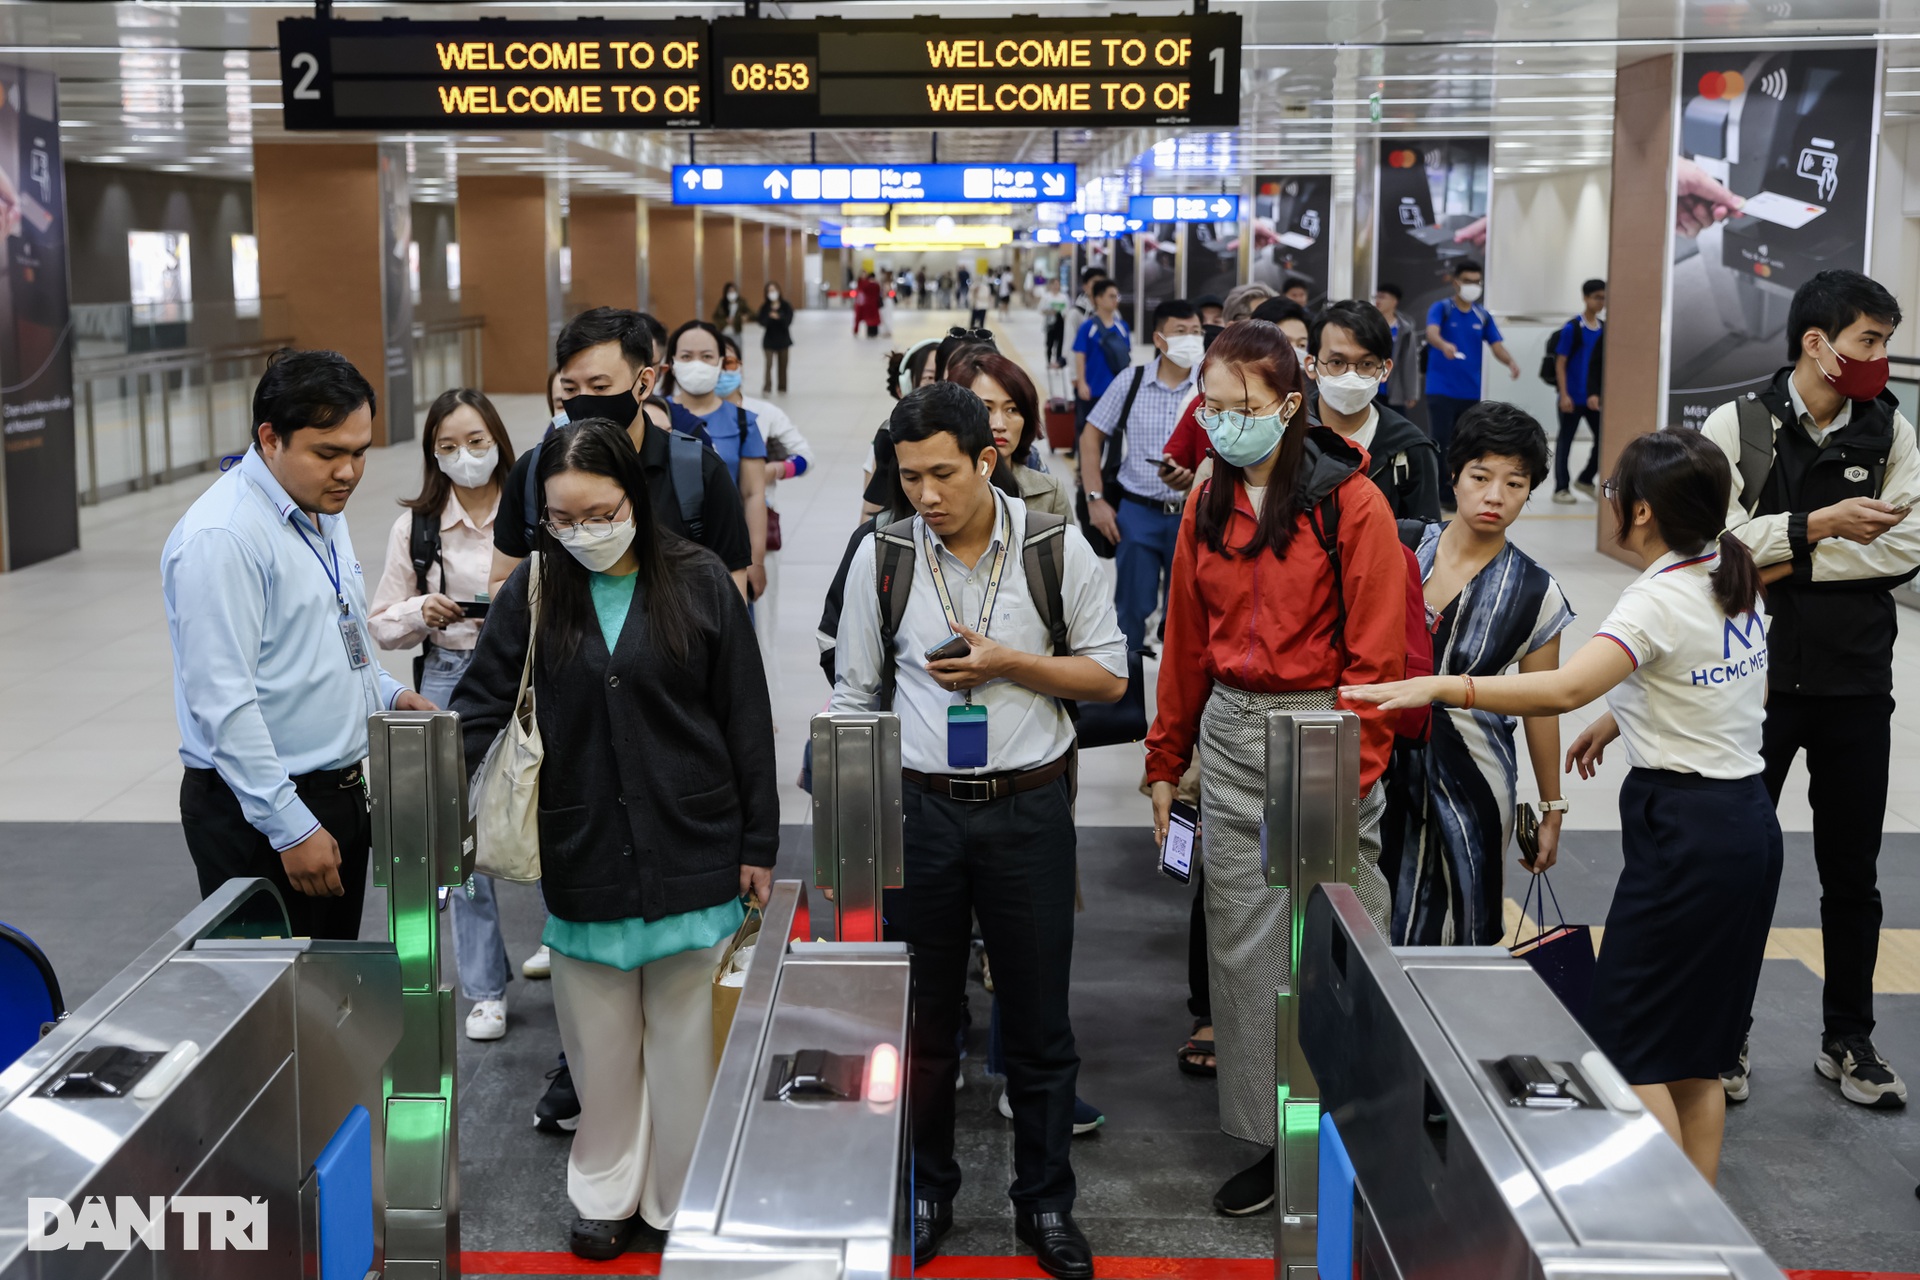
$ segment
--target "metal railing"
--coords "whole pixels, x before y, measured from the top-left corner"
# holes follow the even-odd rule
[[[458,316],[417,322],[413,326],[414,410],[416,417],[423,414],[440,393],[450,388],[482,386],[484,316]]]
[[[80,396],[84,455],[80,500],[86,505],[218,467],[222,454],[243,450],[248,440],[251,392],[261,361],[292,338],[269,338],[243,344],[82,357],[74,361],[74,380]],[[116,388],[102,395],[103,385]]]

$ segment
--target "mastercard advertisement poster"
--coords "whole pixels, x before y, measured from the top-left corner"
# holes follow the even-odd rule
[[[1715,407],[1764,384],[1787,359],[1785,333],[1793,291],[1819,272],[1831,269],[1865,270],[1868,259],[1879,68],[1878,49],[1818,48],[1801,50],[1719,51],[1684,55],[1680,73],[1677,152],[1670,206],[1673,218],[1667,424],[1698,427]]]
[[[1423,317],[1432,303],[1452,293],[1448,279],[1455,264],[1467,259],[1485,264],[1491,173],[1489,139],[1483,138],[1383,140],[1380,145],[1375,226],[1375,282],[1396,284],[1402,291],[1400,314]]]

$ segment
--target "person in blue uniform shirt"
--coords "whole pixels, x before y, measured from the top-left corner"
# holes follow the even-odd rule
[[[1496,321],[1481,303],[1484,275],[1480,262],[1465,258],[1454,269],[1455,294],[1430,306],[1426,322],[1426,340],[1433,349],[1429,356],[1426,377],[1429,431],[1442,457],[1446,456],[1456,419],[1467,407],[1483,398],[1483,346],[1488,347],[1517,381],[1521,368],[1505,346]]]
[[[362,764],[368,753],[367,717],[378,709],[433,710],[432,704],[388,675],[373,656],[363,575],[342,512],[362,476],[376,410],[375,391],[353,365],[335,351],[280,351],[272,358],[253,396],[254,445],[191,506],[166,540],[161,565],[185,777],[181,789],[181,823],[204,897],[232,877],[261,877],[280,889],[294,936],[351,939],[358,937],[371,837]]]

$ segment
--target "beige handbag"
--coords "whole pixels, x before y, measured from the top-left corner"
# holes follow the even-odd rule
[[[479,872],[498,879],[522,883],[536,882],[542,877],[538,825],[538,784],[544,750],[536,718],[531,681],[538,633],[540,561],[537,551],[528,561],[529,628],[527,650],[512,715],[490,747],[474,779],[471,808],[475,818],[475,868]]]

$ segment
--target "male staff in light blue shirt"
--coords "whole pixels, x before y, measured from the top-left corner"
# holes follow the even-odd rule
[[[176,712],[182,739],[182,824],[204,896],[233,876],[263,876],[282,890],[295,936],[352,938],[358,935],[371,837],[361,763],[368,753],[367,716],[379,709],[431,710],[433,705],[392,679],[373,658],[362,571],[341,512],[360,480],[373,438],[374,392],[362,375],[338,353],[282,351],[272,359],[253,396],[254,446],[183,515],[164,547],[161,569],[174,664]]]

